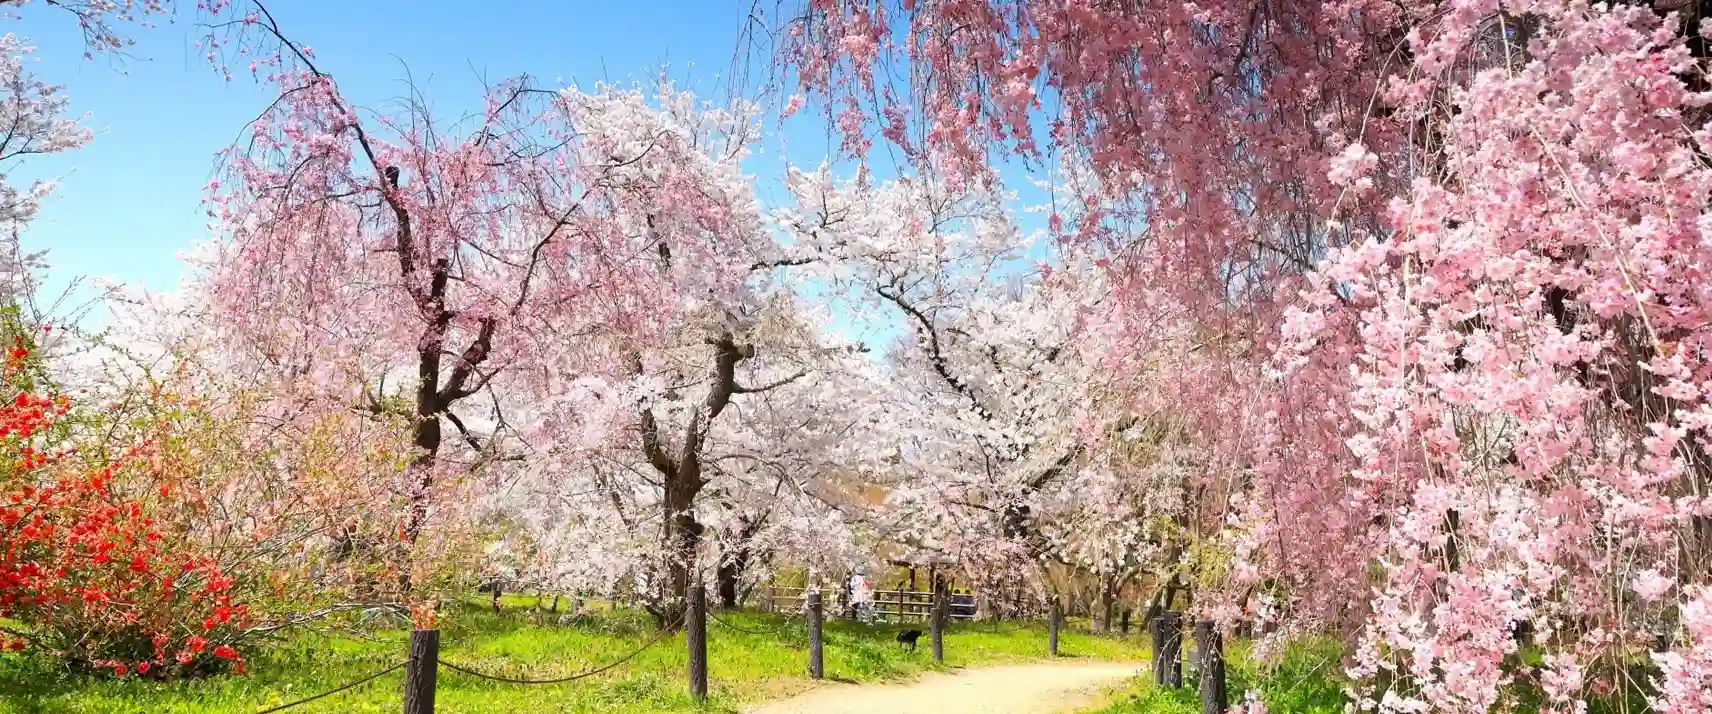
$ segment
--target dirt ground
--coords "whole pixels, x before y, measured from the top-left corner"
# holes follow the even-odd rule
[[[751,709],[750,714],[1062,714],[1100,705],[1102,691],[1144,671],[1146,663],[1060,663],[1056,662],[963,670],[952,674],[928,673],[910,683],[858,685],[830,682],[806,693]]]

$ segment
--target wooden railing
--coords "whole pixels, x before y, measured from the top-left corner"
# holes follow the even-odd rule
[[[902,590],[874,590],[870,603],[878,622],[927,622],[931,616],[934,594],[930,592]],[[805,588],[786,586],[767,586],[760,597],[763,608],[773,612],[799,612],[803,607]],[[979,608],[977,593],[952,593],[947,604],[947,618],[954,621],[969,621],[975,619]],[[837,607],[837,612],[848,612],[849,602],[839,601],[828,605]]]

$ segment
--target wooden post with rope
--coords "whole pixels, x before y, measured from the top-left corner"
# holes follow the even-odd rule
[[[809,672],[811,679],[818,680],[822,679],[824,675],[823,642],[823,608],[821,600],[821,595],[817,590],[806,594],[806,605],[808,621],[809,651]]]
[[[409,659],[404,680],[403,714],[433,714],[435,707],[435,695],[437,675],[439,634],[437,630],[426,630],[418,629],[411,632],[409,647]]]

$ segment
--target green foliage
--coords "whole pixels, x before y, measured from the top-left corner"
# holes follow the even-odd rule
[[[1343,714],[1345,703],[1339,643],[1329,639],[1313,639],[1291,643],[1275,661],[1258,661],[1250,656],[1248,641],[1227,645],[1227,689],[1231,706],[1240,705],[1252,689],[1274,714]],[[1089,714],[1200,714],[1199,690],[1185,667],[1186,686],[1175,690],[1153,686],[1150,676],[1138,677],[1123,700]],[[1620,694],[1588,696],[1589,714],[1623,714],[1648,711],[1643,684],[1652,673],[1641,662],[1612,679],[1632,683]],[[1517,714],[1536,714],[1542,710],[1543,695],[1528,677],[1519,677],[1497,710]],[[1537,668],[1540,660],[1536,652],[1525,652],[1522,663]],[[1185,642],[1184,653],[1191,651],[1192,644]]]
[[[0,346],[9,351],[20,350],[21,362],[6,376],[7,385],[16,391],[35,392],[43,391],[52,387],[47,367],[39,348],[38,339],[42,336],[44,327],[32,323],[25,319],[19,307],[15,304],[0,305]]]
[[[1311,641],[1292,645],[1274,662],[1259,662],[1248,656],[1248,642],[1235,642],[1227,645],[1227,690],[1231,706],[1242,704],[1249,690],[1254,690],[1271,712],[1295,714],[1343,714],[1345,701],[1341,689],[1338,645],[1331,641]],[[1176,690],[1154,686],[1149,676],[1138,677],[1125,699],[1090,714],[1199,714],[1201,710],[1197,683],[1190,675],[1185,659],[1185,686]],[[1191,651],[1192,643],[1184,641],[1184,654]]]
[[[25,654],[0,656],[0,714],[105,714],[113,712],[147,712],[151,714],[244,714],[325,691],[405,659],[407,633],[400,628],[355,635],[300,633],[249,658],[250,675],[191,681],[116,680],[66,676],[49,661]],[[564,676],[616,660],[656,636],[649,618],[633,610],[592,608],[589,615],[561,625],[556,623],[571,599],[562,599],[560,614],[535,609],[536,597],[504,597],[505,611],[495,616],[486,599],[475,599],[441,611],[442,659],[483,672],[516,677]],[[617,714],[698,710],[686,693],[685,656],[682,634],[666,639],[616,670],[568,684],[527,686],[486,681],[441,669],[436,710],[441,714],[502,714],[568,711]],[[710,711],[737,711],[747,703],[785,696],[807,688],[805,634],[800,619],[757,613],[719,613],[709,622]],[[897,626],[869,627],[840,620],[826,624],[826,676],[858,681],[893,680],[933,668],[926,639],[914,653],[901,650],[893,639]],[[946,653],[950,668],[1044,658],[1047,639],[1043,626],[1006,624],[955,624],[948,634]],[[290,710],[295,714],[393,714],[399,708],[402,674],[395,671],[365,686]],[[1146,658],[1135,643],[1077,633],[1064,633],[1060,650],[1073,656],[1132,661]]]

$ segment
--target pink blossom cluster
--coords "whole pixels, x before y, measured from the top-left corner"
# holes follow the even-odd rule
[[[1698,588],[1709,583],[1706,430],[1712,295],[1707,294],[1708,92],[1701,41],[1712,29],[1678,6],[1482,0],[1411,4],[1360,1],[1143,3],[915,0],[878,14],[871,4],[822,0],[785,37],[783,52],[803,92],[862,112],[884,127],[907,115],[920,165],[950,177],[997,181],[992,146],[1034,156],[1039,138],[1091,170],[1067,210],[1051,222],[1064,241],[1097,249],[1120,297],[1110,305],[1135,324],[1177,314],[1232,344],[1230,379],[1189,370],[1164,394],[1149,394],[1201,424],[1239,424],[1247,436],[1208,430],[1195,442],[1209,460],[1244,474],[1227,496],[1233,519],[1215,534],[1243,565],[1212,582],[1227,612],[1265,590],[1293,623],[1346,633],[1364,710],[1487,712],[1529,676],[1566,712],[1613,688],[1630,653],[1666,633],[1658,708],[1696,711],[1705,676]],[[1519,621],[1532,622],[1546,667],[1511,666]],[[907,78],[872,70],[883,63],[908,63]],[[1229,485],[1233,474],[1207,469],[1203,481]]]

